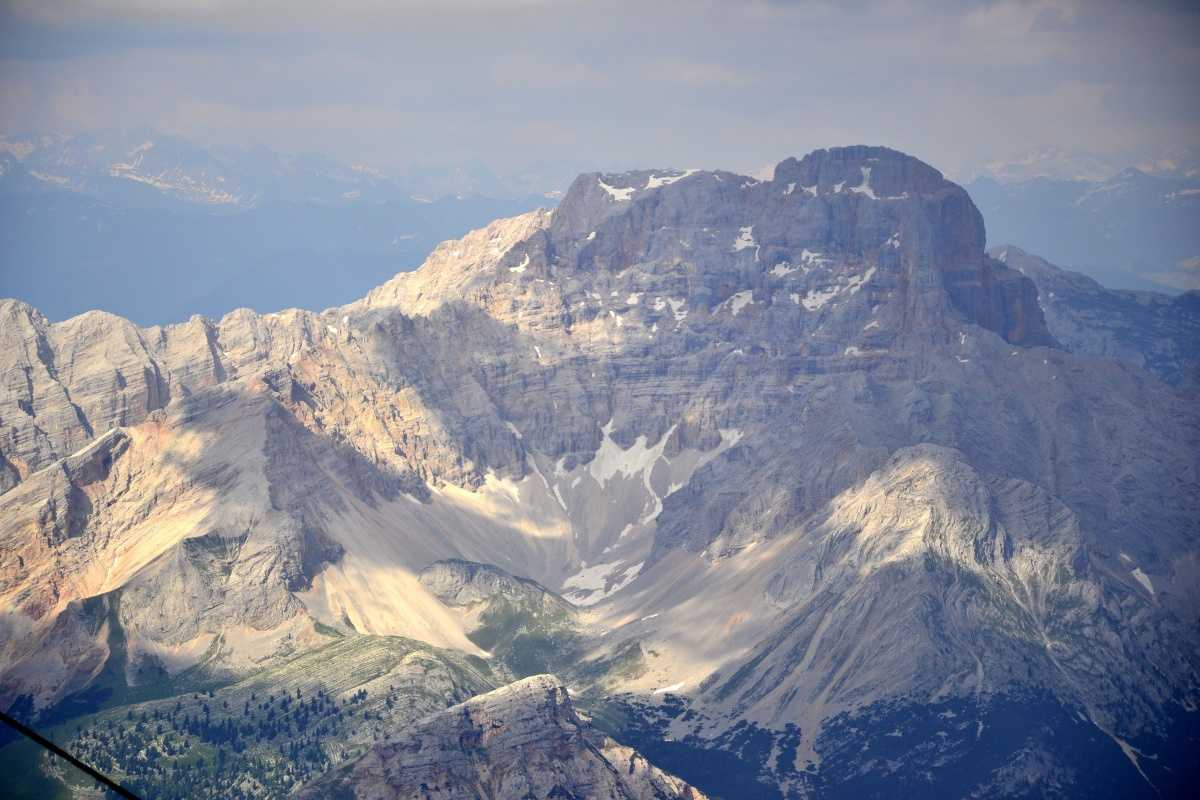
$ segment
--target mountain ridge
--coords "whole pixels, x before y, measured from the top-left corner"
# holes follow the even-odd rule
[[[1196,407],[1133,364],[1071,356],[1049,332],[1033,281],[985,254],[983,220],[965,192],[927,165],[889,149],[851,146],[782,162],[770,182],[719,172],[656,170],[579,176],[557,209],[500,221],[437,248],[420,270],[398,276],[359,301],[322,312],[236,313],[148,331],[103,314],[52,324],[25,305],[4,303],[6,374],[21,375],[0,393],[5,483],[2,541],[48,542],[29,562],[59,558],[55,575],[34,577],[6,563],[3,668],[7,702],[24,693],[46,708],[87,677],[112,649],[77,604],[115,584],[143,599],[116,611],[117,625],[142,634],[142,654],[181,669],[213,650],[206,664],[235,674],[328,628],[344,635],[403,635],[467,652],[514,674],[522,660],[479,650],[462,615],[422,584],[421,571],[448,558],[488,565],[539,584],[578,606],[566,677],[627,705],[631,730],[654,731],[701,753],[737,749],[757,773],[798,798],[898,771],[873,757],[834,758],[845,738],[887,743],[870,719],[918,719],[932,708],[961,718],[948,758],[962,770],[945,795],[994,788],[1010,772],[1047,791],[1094,756],[1122,781],[1169,782],[1167,721],[1193,704],[1197,669],[1194,505],[1198,476]],[[1023,732],[976,771],[967,767],[984,728],[1009,725],[1034,706],[1093,726],[1085,755],[1051,747],[1032,765]],[[167,641],[147,614],[173,592],[207,610]],[[113,424],[108,473],[62,465]],[[39,677],[37,648],[52,624],[75,631]],[[937,734],[904,723],[913,780]],[[15,598],[46,597],[36,620]],[[992,700],[1013,712],[989,717]]]

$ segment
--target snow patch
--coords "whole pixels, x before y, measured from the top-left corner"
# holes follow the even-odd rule
[[[825,263],[830,263],[829,259],[825,258],[823,254],[811,251],[804,247],[801,254],[801,264],[813,265]]]
[[[811,311],[820,309],[832,299],[838,292],[837,287],[821,292],[811,290],[802,298],[801,303],[806,309]]]
[[[770,274],[778,277],[782,277],[792,272],[796,272],[798,268],[791,267],[789,263],[785,261],[778,264],[772,269]]]
[[[631,194],[636,190],[633,187],[618,189],[605,183],[603,180],[599,180],[599,185],[611,196],[617,201],[626,201],[630,200]]]
[[[1153,595],[1155,592],[1151,580],[1139,567],[1132,570],[1131,573],[1135,579],[1145,587],[1147,591]]]
[[[677,329],[688,314],[688,310],[683,307],[686,301],[683,299],[668,299],[667,301],[671,308],[677,323]]]
[[[617,573],[623,561],[619,560],[615,562],[587,567],[584,561],[581,571],[567,578],[562,584],[561,593],[577,605],[582,606],[593,605],[623,589],[635,578],[642,568],[644,562],[640,562],[625,570],[620,580],[610,585],[609,580],[612,575]]]
[[[863,178],[862,184],[858,187],[852,188],[851,191],[855,193],[863,194],[871,199],[878,199],[869,184],[871,171],[871,167],[862,167],[861,170]]]
[[[737,239],[733,239],[733,252],[735,253],[747,247],[757,247],[759,243],[754,240],[754,225],[746,225],[746,227],[739,229]]]
[[[665,176],[659,177],[652,174],[649,178],[645,189],[651,189],[674,183],[700,171],[699,169],[689,169],[680,174],[672,176]]]
[[[509,268],[509,271],[515,273],[523,273],[530,262],[530,256],[526,254],[523,262],[518,266]]]
[[[679,682],[669,686],[654,690],[653,694],[661,694],[678,691],[680,689],[687,683],[685,682]]]
[[[634,293],[630,294],[626,301],[626,305],[637,305],[640,301],[640,293]]]
[[[594,231],[590,233],[589,234],[586,238],[587,241],[591,241],[595,239],[596,235],[596,231]]]
[[[735,316],[747,305],[753,302],[753,292],[749,290],[739,292],[730,297],[728,301],[730,305],[731,315]]]

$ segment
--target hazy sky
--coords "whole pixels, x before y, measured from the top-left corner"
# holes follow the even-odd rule
[[[953,175],[983,158],[1007,157],[1040,145],[1084,149],[1127,163],[1162,150],[1200,146],[1200,3],[1195,0],[998,0],[846,0],[842,2],[701,0],[343,0],[0,0],[0,129],[13,132],[36,127],[71,133],[97,127],[135,128],[141,122],[209,144],[258,141],[284,153],[319,151],[348,162],[383,166],[482,159],[501,173],[541,158],[566,158],[594,163],[719,168],[748,172],[819,147],[856,143],[883,144],[909,152]]]

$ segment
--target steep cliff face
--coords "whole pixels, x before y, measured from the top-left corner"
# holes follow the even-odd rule
[[[581,718],[572,707],[566,686],[553,676],[533,676],[446,710],[405,731],[397,742],[377,748],[301,793],[300,797],[317,798],[336,796],[378,800],[473,797],[512,800],[563,798],[594,798],[598,800],[704,800],[704,795],[681,780],[660,771],[635,752],[614,742]]]
[[[998,260],[1027,276],[1036,284],[1048,325],[1065,348],[1078,355],[1127,359],[1173,386],[1180,386],[1189,374],[1200,372],[1200,291],[1193,290],[1174,297],[1156,292],[1107,289],[1083,274],[1061,269],[1017,247],[1005,244],[988,251]]]
[[[191,665],[242,672],[312,642],[317,630],[407,636],[491,659],[499,673],[529,674],[536,658],[643,710],[660,737],[748,754],[760,734],[771,742],[755,768],[795,797],[891,779],[954,763],[947,795],[996,792],[1011,778],[1045,791],[1080,780],[1080,764],[1097,757],[1141,790],[1181,771],[1168,742],[1198,701],[1196,496],[1200,496],[1200,423],[1195,404],[1129,363],[1072,356],[1049,333],[1031,280],[983,253],[983,222],[963,191],[917,160],[883,148],[853,147],[783,161],[770,182],[719,172],[648,171],[578,177],[559,209],[501,221],[436,249],[424,266],[337,310],[251,313],[145,331],[98,312],[55,325],[13,301],[2,305],[0,400],[0,603],[0,663],[5,700],[26,694],[45,707],[84,684],[104,666],[117,632],[131,680],[145,659],[177,673]],[[1084,755],[1021,732],[977,758],[986,729],[1018,732],[1032,708],[1086,722],[1097,734]],[[951,748],[923,715],[933,707],[958,719]],[[891,755],[850,758],[856,741]]]

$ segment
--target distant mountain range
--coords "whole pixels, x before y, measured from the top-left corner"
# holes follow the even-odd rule
[[[979,177],[964,186],[986,219],[988,245],[1015,244],[1066,268],[1078,270],[1112,288],[1177,292],[1200,287],[1200,180],[1155,176],[1130,167],[1104,180],[1058,180],[1042,177],[1016,182],[1001,182],[991,177]]]
[[[455,176],[409,171],[411,186],[439,198],[431,201],[414,199],[404,185],[370,169],[348,167],[319,154],[286,159],[264,147],[208,148],[143,127],[130,134],[90,133],[67,139],[47,132],[0,138],[0,296],[18,298],[39,306],[51,319],[65,319],[95,308],[111,311],[145,326],[183,321],[197,313],[215,318],[242,306],[265,312],[290,307],[319,309],[354,299],[399,272],[414,269],[438,243],[493,221],[557,202],[538,193],[493,197],[465,191],[453,179],[470,180],[470,172]],[[551,170],[525,174],[522,186],[535,189],[551,181]]]
[[[1012,158],[999,158],[979,163],[959,177],[966,183],[982,177],[988,177],[1002,183],[1022,183],[1038,178],[1057,180],[1102,182],[1131,167],[1147,174],[1165,178],[1184,179],[1200,179],[1200,152],[1191,150],[1165,151],[1153,157],[1144,158],[1132,164],[1122,164],[1088,151],[1055,147],[1043,147],[1024,152]]]
[[[128,133],[108,130],[81,133],[72,137],[40,131],[0,135],[0,184],[5,194],[36,194],[59,189],[71,190],[123,208],[165,208],[177,210],[247,209],[275,202],[337,204],[350,201],[375,202],[415,199],[430,201],[449,196],[461,199],[477,195],[503,200],[540,196],[555,202],[577,174],[596,169],[593,163],[543,160],[500,177],[478,158],[459,164],[422,166],[414,163],[402,168],[349,166],[319,153],[285,157],[262,145],[202,146],[180,136],[160,133],[146,124]]]

